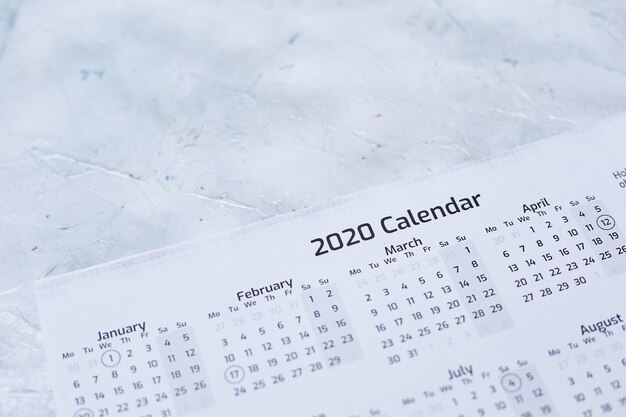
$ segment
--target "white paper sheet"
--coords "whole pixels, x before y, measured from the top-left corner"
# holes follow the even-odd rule
[[[437,176],[406,181],[350,195],[323,206],[274,219],[243,229],[41,281],[37,288],[40,314],[59,416],[329,416],[623,416],[626,412],[626,239],[622,233],[626,228],[626,116],[619,116],[598,126],[529,145],[495,159],[454,169]]]

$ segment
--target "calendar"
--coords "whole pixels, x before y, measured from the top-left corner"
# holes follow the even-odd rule
[[[531,144],[491,159],[349,195],[323,205],[222,234],[39,281],[37,285],[38,304],[58,415],[64,417],[244,417],[248,416],[325,417],[626,417],[626,116],[619,116],[596,126]]]

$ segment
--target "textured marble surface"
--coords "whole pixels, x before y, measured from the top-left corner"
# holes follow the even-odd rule
[[[332,1],[264,0],[186,1],[134,0],[92,1],[0,0],[0,416],[54,416],[33,286],[37,279],[217,232],[320,203],[335,196],[480,158],[586,124],[626,110],[626,4],[623,0],[447,1]]]

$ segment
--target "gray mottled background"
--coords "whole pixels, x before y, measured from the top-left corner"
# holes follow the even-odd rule
[[[0,416],[54,416],[33,288],[36,279],[209,234],[314,205],[338,195],[480,158],[586,124],[626,110],[626,3],[622,0],[325,1],[257,0],[193,1],[122,0],[0,1]]]

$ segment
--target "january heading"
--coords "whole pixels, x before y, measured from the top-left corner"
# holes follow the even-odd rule
[[[416,210],[410,208],[400,215],[389,215],[381,218],[378,222],[379,229],[386,234],[390,234],[452,215],[471,210],[480,206],[480,194],[476,194],[468,197],[456,197],[452,196],[444,203],[427,208]],[[366,241],[373,240],[376,236],[376,230],[371,223],[367,222],[353,228],[351,227],[341,230],[341,232],[333,232],[322,238],[315,238],[310,241],[315,247],[315,256],[318,256]]]

